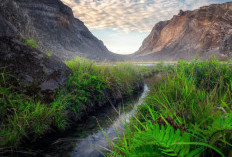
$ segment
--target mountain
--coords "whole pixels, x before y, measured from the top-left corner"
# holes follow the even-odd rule
[[[209,58],[214,55],[224,60],[227,56],[231,56],[232,52],[232,2],[221,4],[213,4],[209,6],[205,6],[193,11],[180,11],[179,15],[174,15],[172,19],[167,21],[162,21],[156,24],[147,38],[143,42],[142,46],[140,48],[133,56],[135,60],[151,60],[155,61],[162,60],[171,60],[186,59],[186,60],[198,57],[205,59]]]
[[[34,39],[37,43],[40,50],[44,52],[48,52],[55,55],[63,60],[71,59],[76,56],[84,56],[92,59],[101,60],[112,58],[114,58],[116,55],[112,53],[104,46],[103,42],[97,39],[88,29],[83,22],[78,19],[74,17],[72,10],[67,6],[63,4],[60,0],[0,0],[0,37],[6,36],[9,37],[13,37],[24,40],[29,39]]]

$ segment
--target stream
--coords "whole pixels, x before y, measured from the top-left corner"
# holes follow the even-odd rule
[[[143,92],[135,96],[131,99],[126,101],[121,104],[119,104],[115,107],[113,106],[97,110],[96,112],[79,124],[77,124],[74,128],[67,132],[64,135],[49,146],[40,151],[41,156],[52,157],[62,157],[66,156],[77,157],[103,157],[107,152],[105,148],[109,148],[109,146],[105,136],[102,131],[102,129],[110,140],[115,139],[117,136],[115,129],[118,129],[119,134],[123,132],[123,124],[128,121],[131,116],[134,115],[138,105],[142,104],[144,99],[149,91],[148,87],[145,83]]]
[[[11,152],[6,156],[19,157],[30,157],[34,156],[39,157],[102,157],[108,153],[110,149],[109,144],[106,139],[105,135],[111,140],[117,139],[117,134],[115,128],[121,136],[124,129],[124,124],[129,121],[130,117],[134,115],[136,111],[138,106],[142,104],[144,99],[147,95],[149,91],[149,81],[146,81],[147,84],[144,84],[144,91],[140,92],[132,97],[120,103],[115,106],[109,106],[103,107],[98,109],[80,122],[76,124],[68,130],[64,132],[49,135],[44,138],[39,142],[33,144],[33,142],[28,144],[25,143],[25,147],[19,147],[19,149],[15,151]]]

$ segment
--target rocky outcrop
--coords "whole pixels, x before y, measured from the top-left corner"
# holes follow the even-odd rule
[[[76,56],[84,56],[89,58],[98,60],[102,60],[115,57],[103,44],[103,42],[99,40],[95,37],[92,34],[84,24],[83,22],[74,17],[71,9],[65,5],[59,0],[0,0],[0,36],[19,36],[25,39],[35,39],[39,45],[39,49],[43,52],[49,52],[54,55],[55,55],[63,60],[70,59]]]
[[[7,74],[11,75],[18,79],[20,83],[20,90],[28,95],[34,96],[38,96],[45,101],[49,101],[53,99],[57,91],[61,86],[65,86],[69,75],[71,71],[61,60],[54,56],[48,56],[36,49],[30,47],[21,42],[14,38],[6,37],[0,37],[0,67],[5,69]]]
[[[142,45],[138,51],[133,55],[135,59],[140,60],[166,60],[189,59],[194,58],[197,56],[203,59],[209,58],[209,57],[214,55],[222,59],[226,57],[226,55],[231,54],[231,46],[232,24],[232,2],[221,4],[213,4],[209,6],[202,7],[199,9],[192,11],[183,11],[181,10],[179,14],[174,16],[171,20],[159,22],[153,29],[148,37],[144,41]]]
[[[224,54],[229,57],[232,57],[232,35],[226,37],[225,38],[222,42],[220,46],[220,52]]]

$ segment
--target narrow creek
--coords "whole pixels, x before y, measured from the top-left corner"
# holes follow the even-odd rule
[[[111,139],[115,139],[117,136],[115,130],[116,128],[121,134],[123,130],[123,125],[130,117],[130,116],[134,115],[138,105],[142,104],[144,99],[149,91],[148,87],[145,83],[143,92],[137,95],[132,99],[117,105],[116,107],[113,106],[97,110],[97,112],[86,119],[82,123],[78,124],[75,128],[65,133],[65,135],[57,140],[48,147],[45,148],[40,152],[41,156],[50,157],[48,156],[64,157],[68,156],[75,157],[102,157],[107,153],[104,148],[108,148],[108,143],[102,131],[103,129],[107,136]]]

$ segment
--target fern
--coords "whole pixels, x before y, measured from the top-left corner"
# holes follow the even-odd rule
[[[118,150],[115,152],[120,152],[120,154],[124,154],[124,156],[131,156],[136,157],[136,156],[140,157],[144,156],[148,157],[157,156],[170,156],[187,157],[191,157],[199,155],[204,151],[204,147],[201,146],[203,145],[196,146],[195,149],[190,151],[190,144],[191,146],[190,138],[190,134],[186,133],[182,134],[180,130],[178,129],[175,131],[173,127],[169,125],[167,126],[156,124],[155,125],[150,122],[152,121],[148,121],[141,130],[136,125],[136,134],[129,140],[128,141],[124,135],[123,139],[113,146]],[[109,156],[115,156],[114,152]],[[146,128],[144,131],[144,127]]]
[[[178,129],[175,131],[173,127],[169,125],[165,127],[165,126],[161,125],[160,127],[158,124],[153,125],[150,121],[149,129],[146,130],[148,131],[142,131],[134,136],[133,141],[131,142],[135,143],[133,150],[134,149],[135,156],[147,156],[149,152],[153,152],[150,156],[154,155],[154,151],[156,155],[163,156],[176,156],[183,157],[188,155],[189,154],[199,154],[204,150],[201,148],[195,149],[194,151],[190,152],[190,145],[178,144],[184,142],[182,143],[190,142],[190,135],[186,133],[181,134],[181,131]],[[149,151],[143,151],[147,149]]]
[[[154,124],[150,121],[147,121],[145,125],[143,125],[141,129],[135,125],[136,133],[129,139],[126,138],[129,137],[124,134],[122,139],[112,146],[117,150],[112,152],[109,156],[119,156],[122,154],[126,157],[131,157],[129,156],[138,157],[142,157],[167,156],[190,157],[196,157],[201,156],[204,151],[208,148],[213,150],[219,154],[224,157],[222,152],[216,148],[206,143],[200,142],[191,142],[191,134],[187,133],[181,133],[180,129],[175,130],[171,125],[163,126],[165,125]],[[127,126],[127,134],[131,134],[131,131]]]

